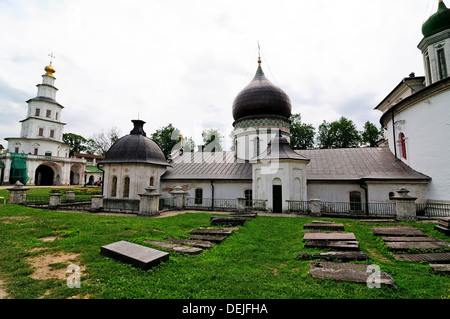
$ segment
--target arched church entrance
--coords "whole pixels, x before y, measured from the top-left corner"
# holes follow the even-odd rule
[[[53,185],[54,179],[54,172],[52,168],[46,165],[41,165],[36,169],[35,176],[35,185],[40,186],[49,186]]]
[[[272,209],[274,213],[282,213],[282,184],[280,179],[278,178],[277,178],[273,180],[272,191],[273,207]]]

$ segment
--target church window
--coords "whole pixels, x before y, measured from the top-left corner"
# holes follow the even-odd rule
[[[50,132],[50,137],[53,138],[54,138],[54,132],[56,131],[52,130]]]
[[[255,153],[257,153],[254,155],[259,156],[260,154],[260,138],[258,137],[256,137],[255,147],[256,147]]]
[[[34,148],[34,155],[38,155],[38,148]]]
[[[15,147],[15,153],[19,153],[19,147]]]
[[[437,52],[438,62],[439,80],[441,80],[447,77],[447,68],[446,64],[445,57],[444,49],[443,48],[436,51]]]
[[[43,128],[39,128],[39,133],[38,134],[39,136],[43,136]]]
[[[407,159],[406,148],[406,141],[404,133],[400,133],[399,136],[399,141],[400,153],[403,159]]]
[[[58,120],[58,114],[59,116],[58,112],[56,112],[55,117],[56,120]]]
[[[117,187],[117,177],[115,176],[113,176],[111,184],[111,197],[116,197]]]
[[[353,211],[361,211],[361,192],[357,191],[353,191],[349,193],[350,205],[350,210]]]
[[[153,175],[150,179],[150,186],[154,186],[154,178]]]
[[[202,204],[203,194],[203,189],[199,188],[197,189],[195,189],[195,204]]]
[[[36,108],[35,111],[35,116],[40,116],[40,108]]]
[[[245,206],[250,207],[252,206],[252,190],[245,190],[244,192],[244,196],[246,200],[245,205]]]
[[[124,182],[123,196],[124,198],[128,198],[129,196],[130,178],[129,177],[125,177]]]
[[[46,110],[46,117],[50,118],[51,116],[51,110]]]
[[[428,80],[430,84],[432,82],[431,69],[430,59],[429,56],[428,52],[426,52],[425,57],[425,61],[426,67],[425,65]]]

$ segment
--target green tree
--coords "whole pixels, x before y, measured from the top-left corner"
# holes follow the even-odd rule
[[[223,144],[222,146],[224,136],[221,133],[218,129],[210,129],[206,130],[202,130],[202,136],[205,147],[205,151],[214,152],[218,152],[223,150]]]
[[[318,143],[320,148],[339,148],[358,147],[361,139],[360,135],[354,123],[350,120],[342,116],[338,121],[334,121],[330,123],[325,121],[319,126],[318,133]]]
[[[301,116],[298,112],[298,114],[292,114],[290,118],[291,122],[290,127],[290,135],[291,133],[290,142],[291,146],[295,149],[306,149],[313,148],[314,144],[315,128],[310,124],[305,124],[301,122]]]
[[[151,139],[160,147],[166,158],[168,158],[175,146],[181,141],[180,137],[181,133],[179,129],[175,128],[170,122],[167,126],[162,127],[154,132],[151,136]]]
[[[81,153],[87,151],[89,148],[87,139],[79,135],[72,133],[64,133],[63,136],[63,142],[66,144],[70,145],[70,149],[69,156],[73,156],[74,153]]]
[[[364,130],[361,134],[361,141],[366,144],[367,144],[371,147],[373,147],[377,146],[377,142],[383,137],[383,133],[381,128],[379,129],[373,124],[368,121],[364,124]]]

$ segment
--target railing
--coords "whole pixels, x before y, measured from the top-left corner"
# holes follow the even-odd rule
[[[417,204],[416,208],[418,213],[418,215],[422,213],[424,216],[429,217],[449,217],[450,215],[450,204],[438,203],[428,203],[424,204]]]
[[[395,216],[395,203],[381,203],[347,202],[320,202],[320,212],[326,214],[348,214],[360,216],[360,215],[381,216]],[[291,213],[310,213],[311,209],[308,201],[298,201],[288,200],[288,211]]]
[[[210,198],[197,198],[187,197],[185,200],[185,206],[187,209],[210,210],[236,210],[237,204],[237,199],[214,199],[214,201]]]
[[[309,202],[307,201],[301,201],[291,200],[287,200],[288,206],[288,211],[294,213],[309,213],[310,211]]]

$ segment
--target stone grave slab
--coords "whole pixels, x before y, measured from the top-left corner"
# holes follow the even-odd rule
[[[149,243],[158,247],[169,249],[173,250],[173,251],[186,254],[195,255],[199,254],[204,250],[200,248],[185,246],[177,244],[165,242],[163,241],[145,240],[146,243]]]
[[[230,236],[233,232],[232,230],[226,229],[198,229],[190,232],[192,233],[190,234],[203,235],[213,235]]]
[[[393,241],[389,242],[385,242],[385,243],[388,247],[390,250],[401,251],[406,251],[410,249],[442,249],[448,247],[447,243],[428,241],[421,242],[415,241],[409,242],[403,241],[391,242]]]
[[[364,252],[360,251],[330,251],[332,252],[316,253],[307,253],[299,252],[297,255],[297,259],[311,260],[312,259],[334,260],[349,261],[364,261],[370,259]]]
[[[233,217],[241,217],[250,218],[254,218],[259,214],[255,213],[231,213],[230,216]]]
[[[439,226],[445,227],[446,228],[450,228],[450,217],[442,217],[444,218],[440,218],[438,222]]]
[[[308,224],[304,224],[303,228],[306,229],[326,230],[339,230],[344,231],[344,225],[340,223],[327,222],[313,221],[313,222]]]
[[[448,236],[450,236],[450,228],[445,227],[440,225],[435,225],[434,228],[436,230],[443,233]]]
[[[224,241],[227,237],[228,236],[222,236],[204,235],[189,235],[187,236],[189,239],[198,240],[203,240],[218,244],[219,244]]]
[[[309,274],[314,278],[321,279],[330,279],[338,281],[345,281],[368,284],[375,275],[373,271],[368,270],[369,265],[323,262],[311,262]],[[398,287],[395,281],[387,272],[380,272],[378,279],[381,286],[385,285],[394,287]]]
[[[101,247],[100,253],[105,256],[112,258],[125,263],[131,264],[136,267],[147,270],[161,263],[161,262],[169,260],[169,254],[165,252],[151,248],[136,244],[125,241],[119,241]]]
[[[445,243],[445,241],[443,240],[432,237],[423,237],[403,236],[392,236],[390,237],[382,237],[381,239],[385,242],[440,242]]]
[[[212,216],[210,219],[211,225],[225,225],[240,226],[244,225],[246,221],[247,221],[253,218],[251,217],[231,217],[225,216],[227,217],[221,216]]]
[[[325,233],[320,232],[316,233],[305,233],[303,239],[304,240],[312,240],[319,241],[323,240],[334,241],[341,241],[356,240],[356,238],[353,233],[338,233],[334,232],[330,233]]]
[[[175,244],[188,245],[204,249],[209,249],[213,247],[213,245],[211,242],[203,240],[191,240],[183,239],[167,238],[166,240]]]
[[[397,260],[403,260],[417,262],[421,262],[442,263],[450,263],[450,252],[442,252],[438,253],[431,253],[403,254],[394,254],[394,258]]]
[[[445,273],[450,274],[450,264],[429,264],[429,265],[433,270],[434,271],[438,273]]]
[[[419,230],[415,228],[406,226],[401,226],[397,227],[374,227],[369,229],[375,234],[373,235],[380,236],[427,236],[426,234]]]
[[[359,242],[357,241],[323,241],[310,240],[305,243],[304,247],[307,248],[322,248],[327,249],[329,248],[339,250],[358,250],[359,248]]]

